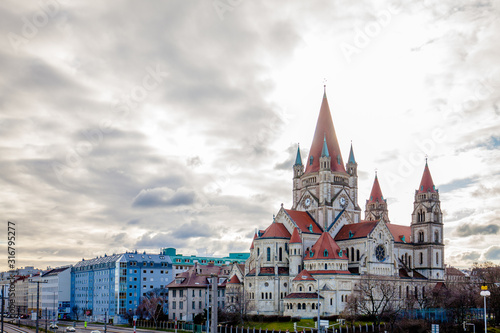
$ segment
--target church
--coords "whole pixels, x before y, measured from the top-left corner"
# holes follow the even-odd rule
[[[372,187],[371,193],[364,206],[364,220],[358,200],[358,167],[352,145],[346,164],[343,160],[334,127],[325,89],[309,154],[306,160],[302,159],[299,146],[293,168],[293,206],[289,209],[281,207],[267,228],[256,232],[250,248],[250,256],[245,264],[245,268],[238,280],[238,286],[245,295],[247,313],[254,314],[299,316],[307,319],[318,315],[318,303],[322,315],[336,315],[342,312],[361,277],[369,276],[389,279],[399,291],[400,297],[423,293],[431,285],[444,281],[445,268],[444,261],[443,223],[438,189],[434,186],[429,167],[426,160],[420,185],[416,188],[410,226],[394,224],[389,218],[387,203],[376,175]]]

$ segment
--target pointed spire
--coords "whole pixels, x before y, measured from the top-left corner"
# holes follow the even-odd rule
[[[298,144],[297,152],[296,157],[295,163],[294,166],[297,166],[302,165],[302,161],[300,151],[300,145]]]
[[[321,157],[330,157],[328,150],[326,139],[326,134],[325,132],[323,146],[322,150]]]
[[[325,140],[329,154],[332,159],[330,165],[330,169],[335,172],[346,172],[342,158],[330,111],[326,94],[326,86],[317,122],[312,144],[306,164],[306,168],[305,173],[317,172],[320,168],[319,158],[320,160]],[[323,134],[323,140],[321,140],[321,134]]]
[[[381,202],[383,201],[383,197],[381,189],[379,183],[377,173],[376,171],[374,183],[373,184],[371,193],[368,202]]]
[[[352,141],[351,140],[351,144],[349,156],[348,163],[356,164],[356,163],[353,151]]]
[[[298,228],[294,228],[294,230],[291,237],[290,242],[290,244],[295,243],[302,243],[302,240],[299,233]]]
[[[428,165],[427,161],[427,157],[423,175],[421,181],[418,191],[418,193],[423,193],[430,192],[435,193],[437,192],[434,184],[432,178]]]

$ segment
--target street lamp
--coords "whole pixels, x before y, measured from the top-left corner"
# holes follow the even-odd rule
[[[490,296],[490,291],[487,290],[487,286],[481,286],[481,290],[480,295],[484,297],[484,317],[485,333],[487,333],[487,326],[486,309],[486,297]]]

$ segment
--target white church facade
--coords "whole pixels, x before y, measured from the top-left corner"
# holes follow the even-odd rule
[[[444,281],[445,268],[444,261],[443,223],[438,190],[434,186],[429,168],[426,161],[420,185],[416,190],[410,226],[396,225],[389,220],[387,202],[382,193],[377,176],[374,181],[371,193],[365,204],[364,219],[359,205],[357,165],[352,147],[347,161],[344,165],[325,92],[323,98],[309,155],[306,161],[302,160],[299,147],[293,169],[293,204],[290,209],[280,208],[268,229],[257,231],[252,242],[250,258],[246,261],[244,275],[239,283],[245,295],[247,312],[257,314],[273,314],[312,317],[318,314],[318,299],[320,299],[322,315],[334,315],[343,312],[359,278],[366,276],[376,276],[394,281],[394,288],[400,288],[400,293],[419,292],[412,282],[418,281],[427,286]]]

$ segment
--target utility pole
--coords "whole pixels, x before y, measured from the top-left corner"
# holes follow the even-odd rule
[[[107,311],[105,311],[105,318],[104,329],[104,333],[107,333]]]
[[[28,281],[31,283],[36,283],[37,285],[37,293],[36,316],[36,333],[39,333],[39,293],[40,283],[47,283],[47,281]]]
[[[218,319],[217,314],[218,316],[218,276],[217,274],[213,274],[211,275],[212,279],[212,328],[212,333],[217,333]]]
[[[1,332],[4,332],[4,301],[5,285],[2,285],[2,292],[1,309]]]
[[[318,290],[318,294],[317,307],[318,311],[317,320],[317,324],[318,332],[321,332],[320,319],[320,290],[319,279],[317,280]]]

